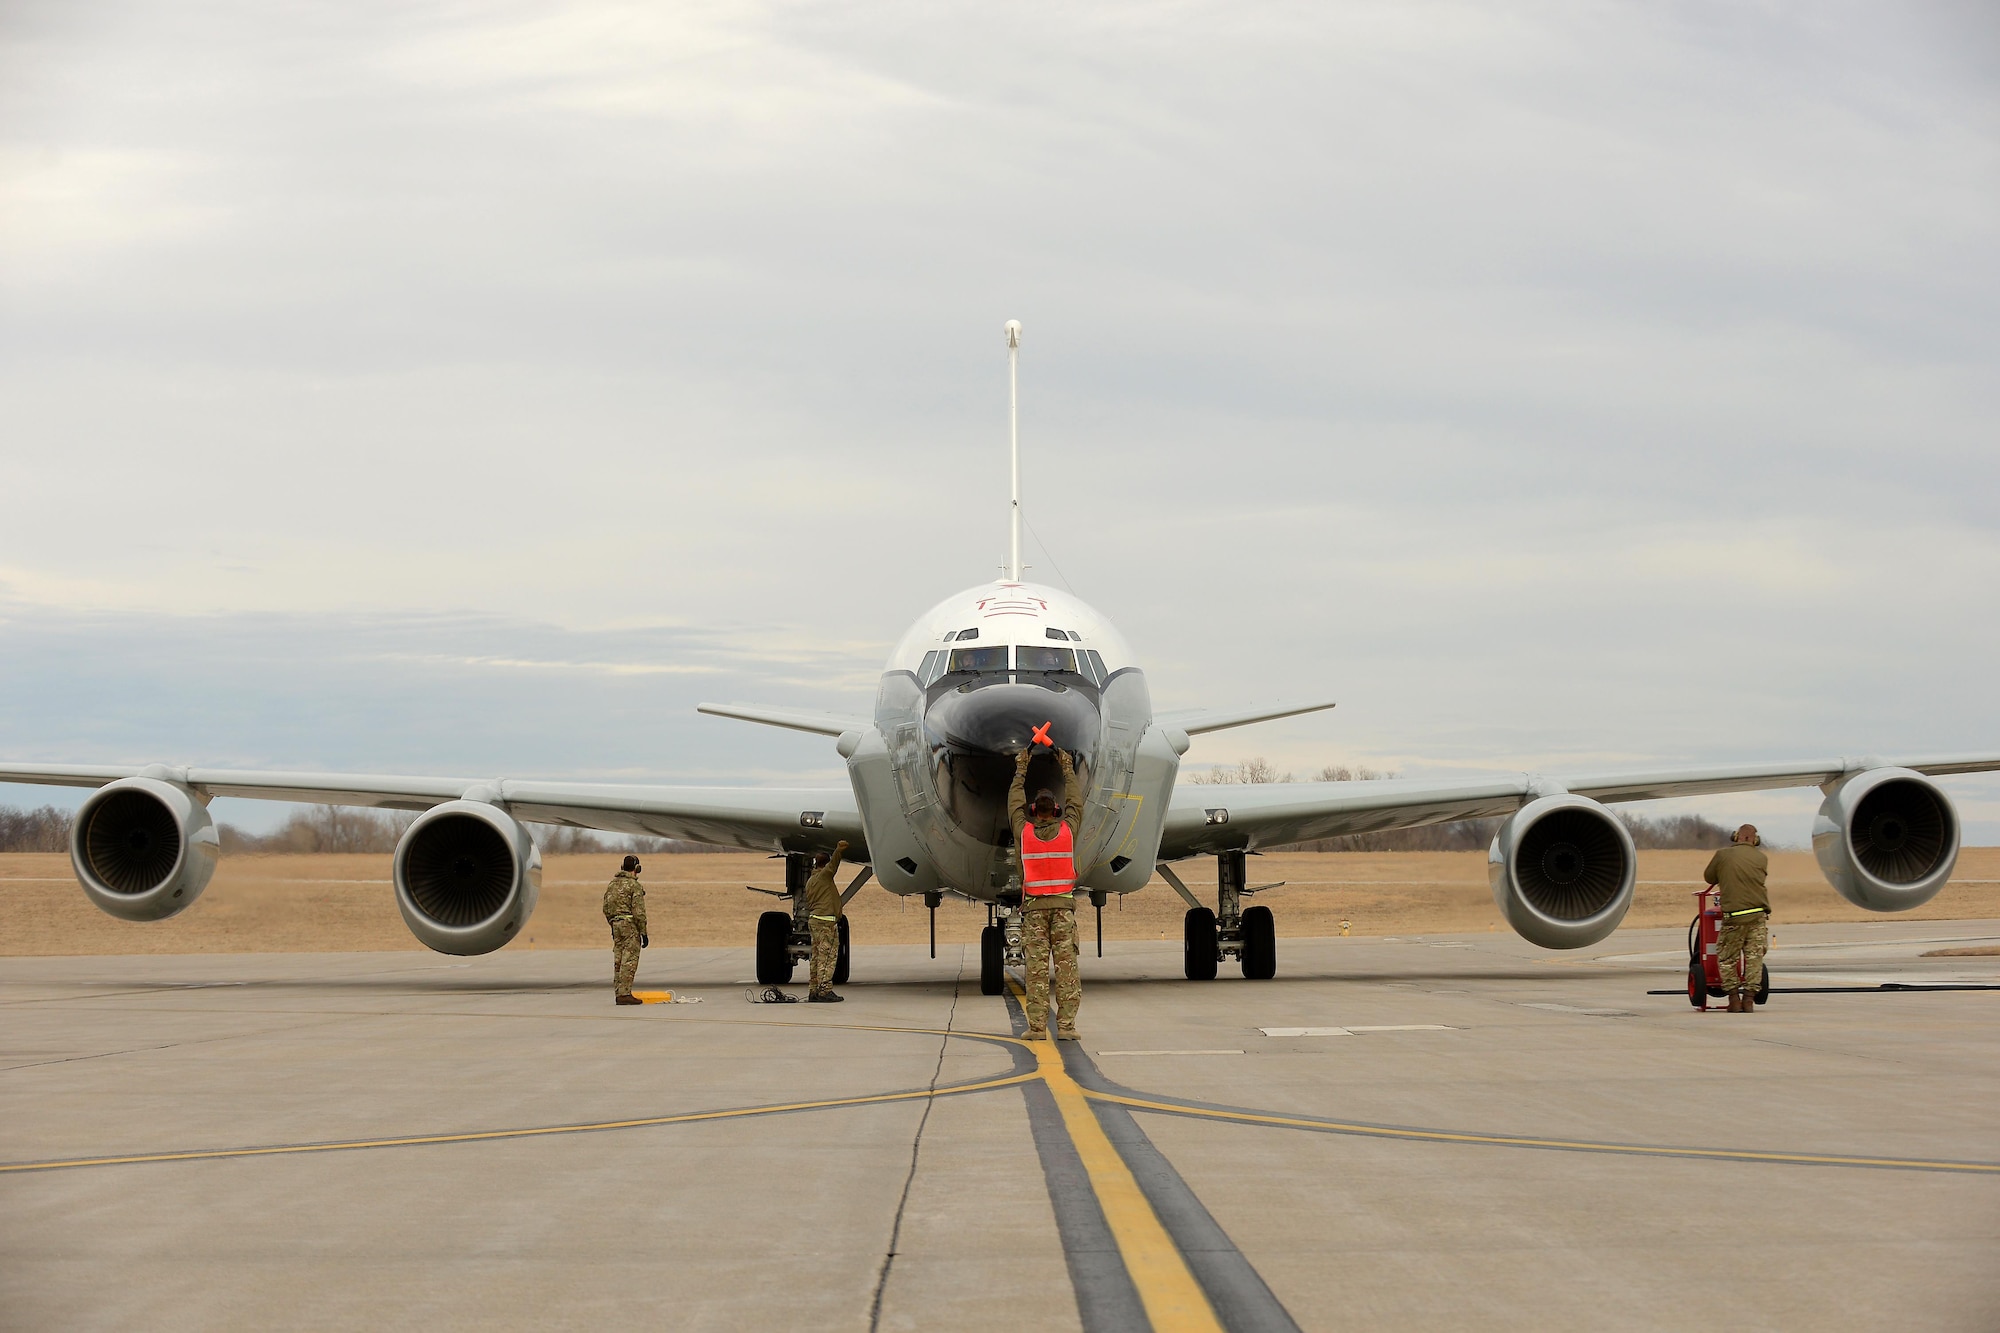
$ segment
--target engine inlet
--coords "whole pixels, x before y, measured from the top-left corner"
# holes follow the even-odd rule
[[[1623,843],[1607,819],[1585,809],[1556,810],[1535,823],[1521,839],[1515,873],[1522,895],[1531,906],[1547,916],[1564,921],[1583,921],[1608,907],[1619,894],[1627,873]]]
[[[414,832],[402,865],[409,898],[422,913],[440,925],[452,927],[472,926],[493,916],[506,903],[516,877],[515,857],[506,839],[492,824],[472,815],[452,814],[437,819]]]
[[[90,868],[103,887],[117,894],[136,895],[147,893],[169,878],[181,856],[181,830],[171,810],[144,790],[124,789],[109,793],[89,811],[87,825],[80,840]]]
[[[1922,879],[1936,867],[1951,837],[1952,817],[1933,790],[1917,782],[1890,780],[1877,786],[1863,797],[1855,810],[1850,834],[1855,858],[1866,871],[1889,884],[1910,884]]]

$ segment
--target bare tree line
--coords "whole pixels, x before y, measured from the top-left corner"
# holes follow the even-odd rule
[[[1486,850],[1503,821],[1500,817],[1446,822],[1416,827],[1313,840],[1289,846],[1283,850],[1318,852],[1433,852]],[[1732,831],[1702,816],[1691,814],[1651,817],[1614,810],[1640,850],[1714,849],[1728,844]],[[1282,783],[1298,781],[1293,773],[1280,773],[1262,757],[1217,767],[1187,779],[1194,784]],[[1361,766],[1326,765],[1309,780],[1322,782],[1379,780],[1399,776]]]
[[[276,831],[259,835],[225,823],[218,830],[223,854],[391,853],[417,814],[330,805],[317,805],[294,810]],[[655,854],[725,852],[737,849],[665,838],[609,834],[567,826],[527,824],[545,855],[631,853]],[[67,852],[74,814],[48,805],[30,811],[0,806],[0,852]]]
[[[62,852],[68,849],[72,817],[70,812],[44,805],[32,811],[0,806],[0,852]]]

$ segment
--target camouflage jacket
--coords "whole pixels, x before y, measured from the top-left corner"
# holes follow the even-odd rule
[[[1768,858],[1758,845],[1751,844],[1732,844],[1716,851],[1704,871],[1705,882],[1720,887],[1720,908],[1726,918],[1734,912],[1761,909],[1768,914],[1770,903],[1766,883]]]
[[[813,916],[839,918],[843,913],[840,891],[835,882],[835,872],[841,863],[842,854],[837,848],[831,854],[827,865],[816,870],[809,877],[805,889],[808,911]]]
[[[636,875],[621,870],[608,882],[603,901],[603,912],[608,922],[622,917],[630,918],[641,933],[646,933],[645,891]]]

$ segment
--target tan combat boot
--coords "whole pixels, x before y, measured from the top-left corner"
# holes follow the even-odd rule
[[[1745,989],[1742,993],[1742,1012],[1751,1013],[1756,1011],[1757,1004],[1754,990]]]
[[[1725,1009],[1728,1013],[1737,1013],[1742,1011],[1742,992],[1733,990],[1729,992]]]
[[[640,1005],[644,1002],[632,994],[627,993],[625,994],[618,994],[615,998],[615,1004],[620,1005]]]
[[[1049,1037],[1045,1027],[1030,1026],[1025,1030],[1024,1039],[1031,1041],[1045,1041]]]

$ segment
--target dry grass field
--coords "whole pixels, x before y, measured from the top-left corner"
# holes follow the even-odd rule
[[[419,949],[401,922],[388,881],[388,855],[255,855],[225,858],[203,898],[179,917],[155,924],[126,923],[103,915],[86,901],[63,854],[0,854],[0,955],[138,954]],[[1286,882],[1257,899],[1273,907],[1281,936],[1337,935],[1344,919],[1362,936],[1504,930],[1487,889],[1484,853],[1288,853],[1252,858],[1252,883]],[[756,916],[776,901],[744,890],[745,883],[775,887],[780,867],[769,858],[746,854],[648,857],[646,877],[652,938],[663,945],[750,946]],[[546,865],[540,906],[517,948],[600,947],[607,939],[598,901],[617,856],[556,856]],[[1684,925],[1692,913],[1692,893],[1707,852],[1640,852],[1640,884],[1628,927]],[[1824,883],[1809,852],[1781,852],[1773,855],[1773,899],[1777,921],[1795,923],[1883,919],[1849,906]],[[1911,917],[1922,919],[2000,918],[2000,848],[1969,848],[1962,854],[1954,883]],[[1105,908],[1106,939],[1177,939],[1184,904],[1157,878],[1146,891]],[[919,903],[898,899],[870,885],[850,905],[856,944],[923,942],[926,914]],[[939,942],[973,942],[985,911],[953,899],[938,911]],[[1212,861],[1189,862],[1182,876],[1204,901],[1213,901]]]

